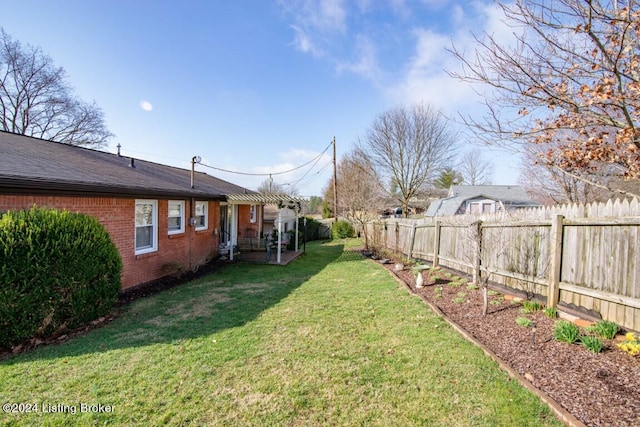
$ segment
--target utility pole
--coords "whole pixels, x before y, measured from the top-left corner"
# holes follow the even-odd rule
[[[337,176],[336,153],[336,139],[334,135],[333,140],[333,185],[334,207],[334,221],[337,222],[338,218],[338,206],[337,183]]]

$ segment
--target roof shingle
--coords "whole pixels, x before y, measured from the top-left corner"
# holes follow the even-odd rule
[[[224,198],[226,194],[255,193],[247,189],[201,172],[194,172],[194,189],[191,188],[191,170],[179,168],[105,152],[0,131],[0,190],[15,192],[27,190],[42,190],[86,194],[115,194],[145,196]]]

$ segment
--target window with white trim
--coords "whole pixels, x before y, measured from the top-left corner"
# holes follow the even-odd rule
[[[184,216],[185,208],[185,202],[181,201],[170,200],[168,203],[168,235],[184,233],[185,229],[185,214]]]
[[[489,213],[493,213],[496,211],[495,202],[490,200],[484,200],[482,201],[468,202],[467,210],[466,213],[474,214]]]
[[[255,223],[256,221],[256,216],[257,218],[256,211],[257,213],[256,205],[250,205],[250,221],[251,223]]]
[[[202,230],[206,230],[208,227],[208,202],[204,201],[196,201],[195,206],[195,227],[196,231]]]
[[[157,213],[158,209],[157,200],[136,200],[135,205],[135,254],[137,255],[157,251],[157,230],[158,218]]]

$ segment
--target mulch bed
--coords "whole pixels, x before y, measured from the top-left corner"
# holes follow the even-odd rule
[[[470,290],[465,286],[451,286],[448,279],[439,278],[435,284],[427,272],[422,273],[425,280],[424,288],[416,288],[414,273],[409,266],[397,272],[393,262],[384,266],[406,284],[411,292],[438,308],[443,314],[491,351],[504,363],[527,380],[536,388],[544,392],[576,418],[588,426],[640,426],[640,358],[630,356],[617,348],[615,340],[603,340],[605,348],[601,354],[592,353],[581,345],[562,343],[554,339],[554,326],[557,319],[546,317],[541,310],[527,315],[521,312],[522,306],[504,298],[502,294],[490,296],[488,315],[482,316],[482,293],[480,289]],[[516,322],[517,317],[527,317],[535,323],[535,338],[533,328],[520,326]]]

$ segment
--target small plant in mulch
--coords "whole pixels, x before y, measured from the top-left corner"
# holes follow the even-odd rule
[[[556,322],[554,329],[554,338],[558,341],[565,342],[571,344],[577,341],[580,335],[580,331],[577,325],[565,320],[560,320]]]
[[[546,307],[544,310],[545,317],[546,316],[550,318],[557,318],[558,316],[558,311],[556,307]]]
[[[598,337],[591,335],[584,335],[579,338],[579,340],[583,346],[593,353],[600,353],[604,346],[602,342]]]
[[[454,302],[458,304],[460,304],[466,302],[466,298],[462,297],[457,297],[453,299]]]
[[[440,287],[436,287],[434,290],[435,297],[438,298],[442,298],[443,287],[441,285]]]
[[[625,335],[625,340],[621,343],[617,344],[617,347],[623,351],[631,356],[640,356],[640,337],[636,336],[633,332],[630,332]]]
[[[468,283],[466,279],[455,276],[454,281],[458,283],[460,286],[465,285]],[[474,287],[475,285],[477,289],[477,287],[475,284]]]
[[[601,320],[595,324],[586,328],[585,328],[587,332],[592,333],[602,338],[609,339],[613,339],[619,331],[619,326],[614,322],[606,320]]]
[[[520,326],[524,327],[528,327],[532,325],[533,323],[534,322],[530,319],[525,317],[519,317],[517,318],[516,319],[516,323]]]
[[[532,311],[532,312],[539,311],[543,309],[543,305],[540,302],[536,301],[524,301],[523,303],[523,307],[524,307]]]
[[[467,287],[468,290],[475,290],[479,289],[477,285],[472,283],[470,284],[468,284]]]
[[[490,296],[494,296],[499,295],[499,292],[492,290],[488,290],[487,293]]]
[[[542,310],[543,307],[542,304],[537,301],[533,301],[527,300],[522,302],[522,304],[523,308],[519,311],[524,314],[529,314],[538,311]]]

